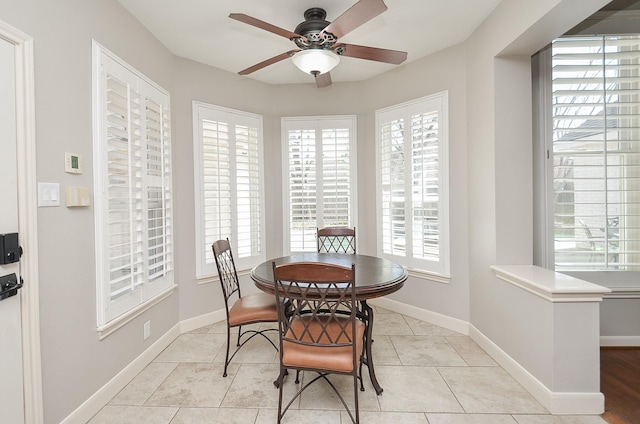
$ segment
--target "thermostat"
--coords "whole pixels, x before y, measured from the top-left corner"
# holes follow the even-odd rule
[[[81,155],[67,152],[65,154],[65,172],[75,174],[82,174],[83,170],[82,157]]]

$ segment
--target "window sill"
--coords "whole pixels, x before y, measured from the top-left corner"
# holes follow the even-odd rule
[[[606,293],[604,296],[605,299],[636,299],[640,298],[640,288],[636,287],[608,287],[613,291],[610,293]]]
[[[449,284],[452,277],[423,270],[411,268],[407,268],[408,274],[412,277],[418,278],[429,281],[444,284]]]
[[[157,295],[118,317],[110,321],[106,324],[97,328],[98,335],[98,339],[102,340],[140,315],[170,296],[171,296],[178,286],[174,283],[173,285]]]
[[[196,283],[199,285],[212,283],[220,281],[219,280],[219,276],[216,274],[210,274],[212,275],[208,275],[197,277],[196,278]],[[242,276],[249,275],[251,271],[251,269],[246,269],[242,270],[236,270],[238,277]]]
[[[196,283],[199,285],[212,283],[220,280],[217,274],[211,274],[213,275],[208,275],[196,277]]]

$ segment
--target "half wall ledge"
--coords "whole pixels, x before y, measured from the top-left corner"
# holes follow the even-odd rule
[[[557,272],[533,265],[495,265],[490,267],[498,278],[551,302],[593,302],[602,301],[605,294],[611,293],[611,289],[601,286]]]

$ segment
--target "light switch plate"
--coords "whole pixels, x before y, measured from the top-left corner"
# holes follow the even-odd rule
[[[73,153],[65,152],[65,172],[75,174],[82,174],[83,168],[82,156],[78,154]]]
[[[42,183],[38,182],[38,207],[53,207],[60,206],[60,183]]]

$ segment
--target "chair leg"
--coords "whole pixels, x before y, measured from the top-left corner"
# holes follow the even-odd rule
[[[254,337],[259,335],[265,338],[273,347],[278,352],[278,348],[270,338],[264,333],[270,331],[278,331],[275,329],[267,329],[258,331],[249,329],[243,332],[242,331],[242,326],[237,326],[238,332],[237,345],[233,353],[229,356],[230,350],[230,327],[227,328],[227,345],[225,363],[225,370],[223,376],[226,377],[227,373],[227,367],[231,361],[240,350],[242,346],[248,342]],[[246,337],[240,344],[240,341],[243,335],[250,335]]]
[[[273,383],[276,388],[279,388],[282,383],[283,385],[284,379],[288,374],[289,374],[288,369],[284,369],[282,376],[279,375],[278,377]]]
[[[358,388],[358,384],[357,379],[358,381],[358,377],[356,374],[354,377],[354,393],[355,423],[359,424],[359,403]],[[360,379],[362,385],[362,380],[360,377]]]
[[[227,326],[227,335],[226,352],[224,369],[223,373],[223,377],[227,377],[227,369],[229,362],[230,339],[230,328],[231,327]]]
[[[276,388],[280,388],[283,385],[284,379],[285,376],[288,375],[288,370],[286,369],[283,370],[282,369],[277,378],[273,383]]]
[[[238,326],[238,333],[237,342],[236,346],[239,347],[240,345],[240,340],[242,333],[242,326]]]
[[[279,424],[281,423],[282,415],[282,404],[283,392],[284,380],[284,376],[287,370],[285,369],[281,369],[279,378],[278,391],[279,389],[278,400],[278,408],[277,423]]]

